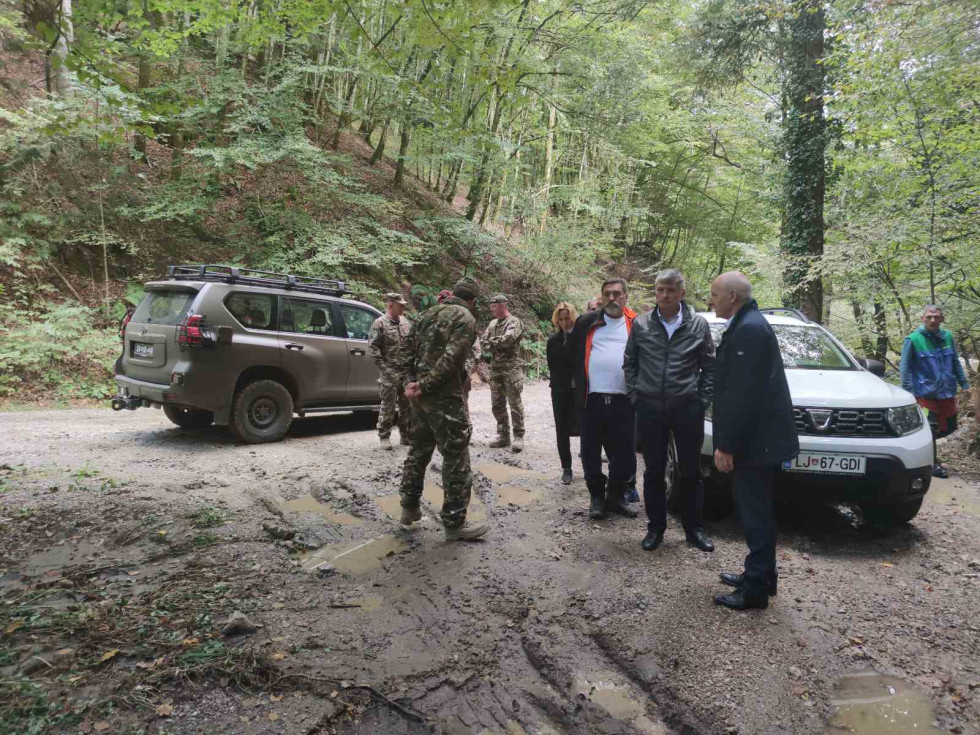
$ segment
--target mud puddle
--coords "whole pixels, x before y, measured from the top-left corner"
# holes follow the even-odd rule
[[[838,708],[825,729],[825,735],[840,735],[847,732],[856,735],[914,735],[944,732],[931,725],[934,719],[929,697],[901,679],[877,674],[873,671],[866,670],[842,677],[830,703]]]
[[[375,497],[374,500],[384,513],[393,519],[399,519],[401,512],[401,496],[396,493],[390,495]],[[437,519],[439,510],[443,507],[443,491],[441,487],[435,484],[425,484],[422,498],[429,503]],[[478,496],[473,492],[466,517],[471,520],[486,520],[486,511]]]
[[[647,714],[647,708],[643,701],[634,697],[630,687],[616,683],[610,679],[595,676],[588,678],[578,678],[574,680],[571,691],[572,696],[584,698],[606,711],[609,715],[622,722],[630,724],[636,731],[645,735],[668,735],[669,731],[663,724],[657,722]]]
[[[956,507],[967,513],[976,517],[980,517],[980,500],[977,499],[975,491],[953,480],[944,480],[940,478],[934,478],[925,497],[926,503]]]
[[[361,523],[361,519],[349,514],[336,512],[330,506],[320,502],[310,495],[286,502],[282,506],[286,512],[305,513],[310,513],[319,515],[329,522],[341,525],[349,525]]]
[[[540,498],[542,494],[541,484],[549,480],[548,476],[542,473],[499,464],[474,465],[473,469],[481,473],[495,484],[494,492],[501,503],[517,505],[526,505]]]
[[[309,572],[332,567],[337,571],[356,575],[380,569],[385,558],[404,552],[409,548],[405,542],[392,536],[382,536],[371,540],[344,544],[331,544],[301,556],[301,566]]]

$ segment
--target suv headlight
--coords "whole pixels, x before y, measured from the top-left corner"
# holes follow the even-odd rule
[[[887,412],[887,420],[892,429],[900,436],[909,434],[921,428],[923,424],[922,416],[917,404],[910,404],[910,405],[889,409]]]

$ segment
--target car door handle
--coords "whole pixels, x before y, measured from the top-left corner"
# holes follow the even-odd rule
[[[285,343],[285,348],[290,350],[294,349],[302,351],[304,349],[304,345],[296,343],[289,342]]]
[[[358,348],[352,348],[350,351],[351,354],[357,356],[362,356],[366,354],[365,350]]]

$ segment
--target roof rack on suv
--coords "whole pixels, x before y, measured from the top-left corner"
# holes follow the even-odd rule
[[[806,323],[810,323],[811,320],[803,313],[799,310],[791,307],[770,307],[758,309],[760,312],[766,314],[776,315],[780,313],[785,313]]]
[[[289,290],[301,291],[336,296],[341,296],[351,293],[346,288],[346,282],[337,280],[327,280],[289,274],[284,274],[248,268],[243,268],[220,265],[203,264],[199,265],[168,265],[168,277],[172,280],[225,282],[237,284],[283,288]]]

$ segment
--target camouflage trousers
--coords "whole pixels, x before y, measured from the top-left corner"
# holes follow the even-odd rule
[[[401,486],[401,505],[405,508],[418,508],[423,491],[425,473],[435,448],[442,454],[442,475],[444,494],[441,519],[446,528],[458,528],[464,524],[471,495],[472,483],[469,450],[471,428],[464,411],[461,395],[424,397],[411,402],[412,416],[411,442],[409,452],[404,464]]]
[[[411,411],[409,402],[404,393],[404,380],[398,376],[383,376],[379,378],[381,406],[377,423],[379,438],[389,438],[397,415],[399,432],[403,440],[407,439],[410,435],[411,417]]]
[[[523,437],[525,432],[524,421],[524,412],[521,395],[523,388],[523,374],[519,367],[498,372],[492,369],[490,374],[491,406],[493,415],[497,423],[498,435],[503,436],[510,436],[510,424],[506,407],[510,406],[510,418],[513,424],[513,433],[515,437]]]

